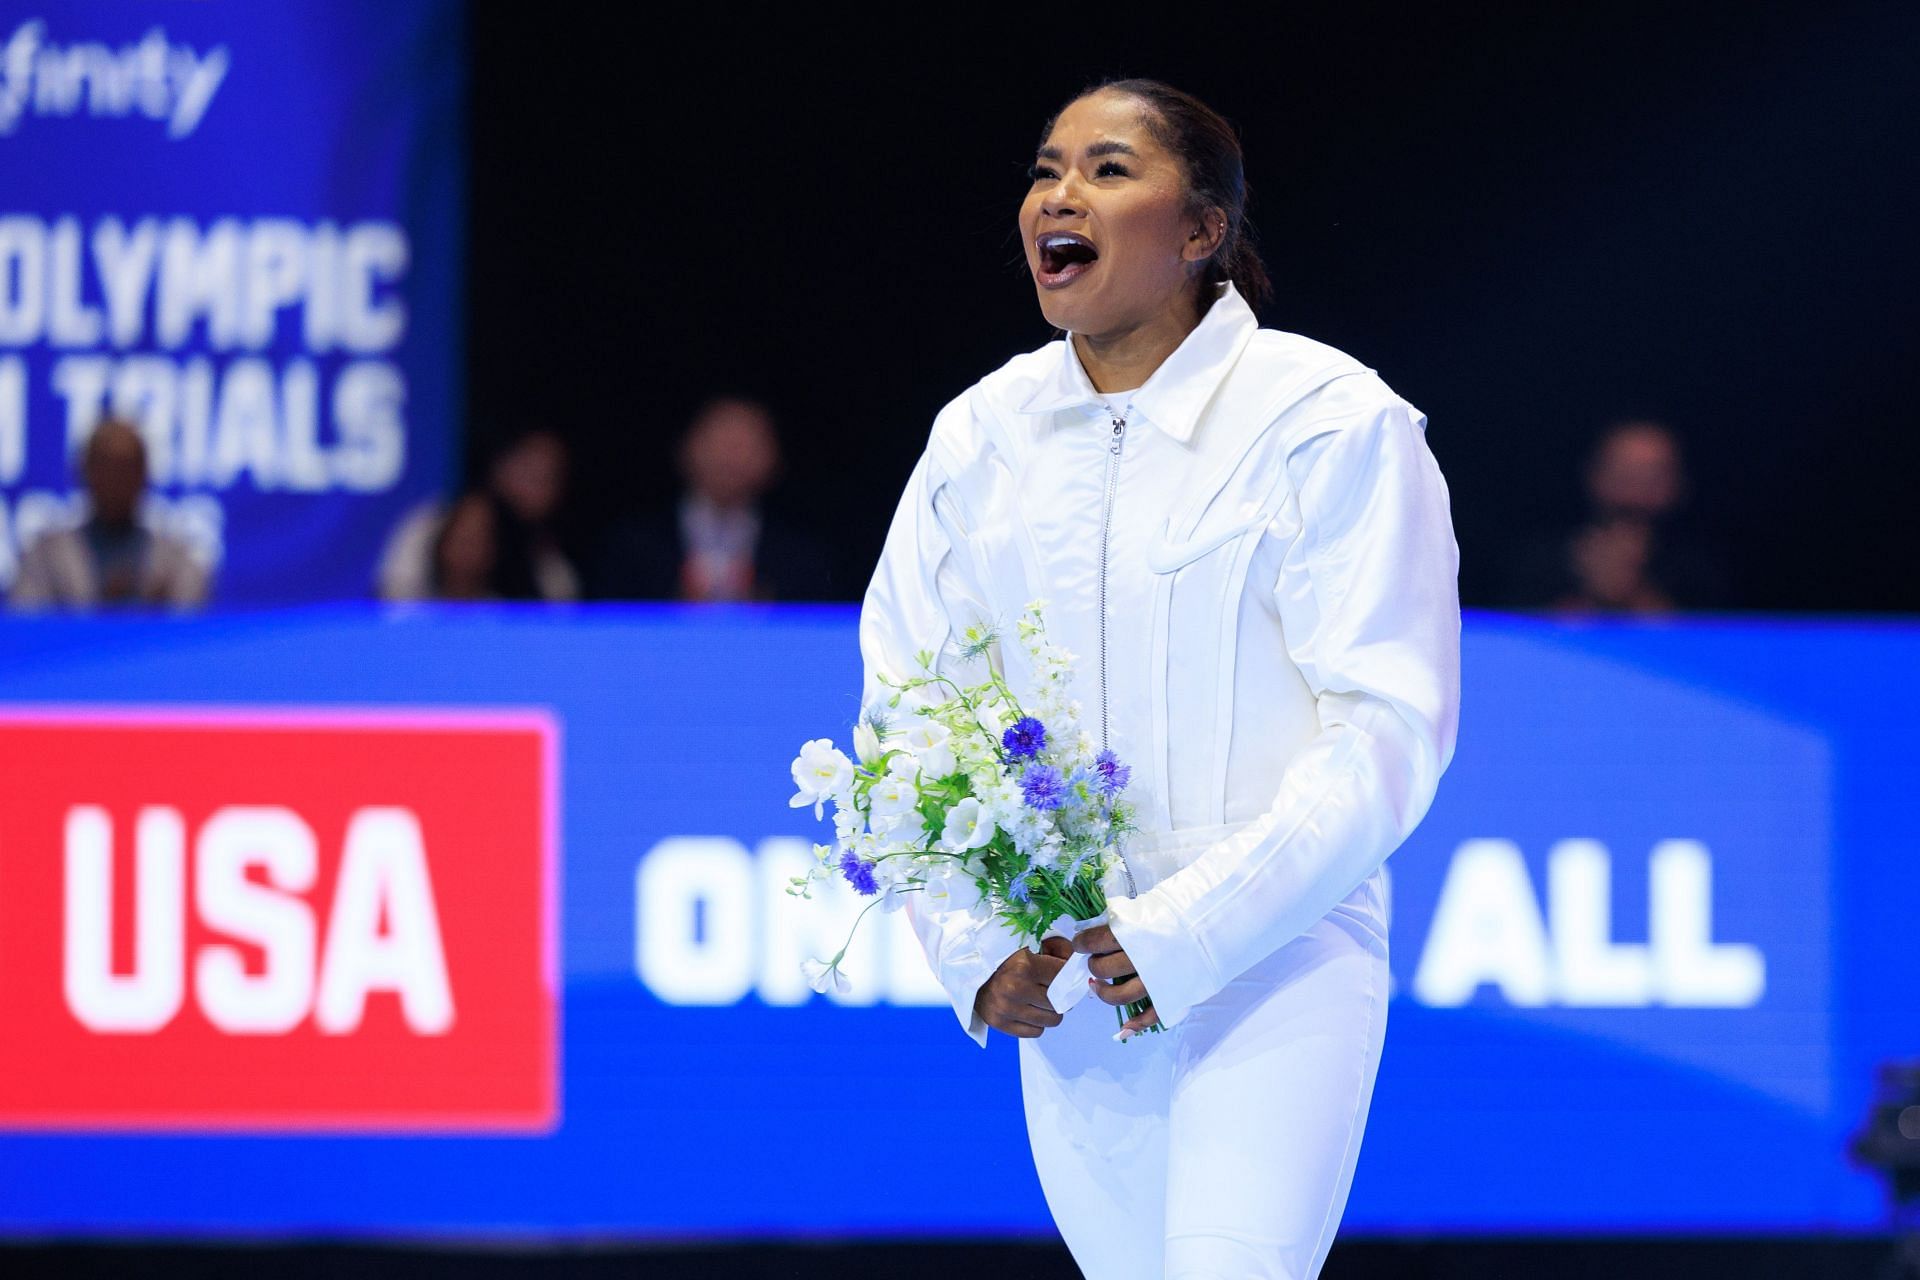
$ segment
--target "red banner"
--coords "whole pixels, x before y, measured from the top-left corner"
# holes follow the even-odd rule
[[[556,1125],[555,728],[540,714],[91,711],[0,716],[0,1127],[228,1130],[545,1131]]]

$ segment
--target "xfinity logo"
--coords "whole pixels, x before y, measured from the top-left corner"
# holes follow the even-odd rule
[[[102,43],[50,44],[46,39],[46,25],[38,19],[22,23],[0,49],[0,135],[14,133],[24,115],[67,117],[85,112],[98,117],[125,117],[138,113],[166,123],[169,138],[187,138],[198,126],[228,70],[231,58],[224,44],[201,54],[189,46],[171,44],[161,26],[151,29],[139,42],[115,48]]]

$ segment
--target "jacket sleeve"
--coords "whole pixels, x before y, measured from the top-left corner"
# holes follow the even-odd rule
[[[1304,525],[1286,553],[1274,590],[1289,653],[1317,699],[1318,732],[1289,762],[1264,813],[1137,898],[1110,901],[1111,926],[1167,1026],[1313,925],[1385,861],[1425,817],[1455,747],[1459,696],[1458,556],[1446,484],[1425,440],[1426,418],[1372,379],[1342,379],[1320,394],[1314,431],[1295,444],[1285,463]]]
[[[15,578],[8,600],[13,608],[24,611],[43,609],[58,602],[50,551],[51,541],[45,534],[26,545],[21,551]]]
[[[876,678],[882,672],[897,681],[917,673],[916,652],[933,650],[940,671],[950,636],[992,613],[965,551],[967,531],[964,515],[930,445],[915,465],[897,507],[881,555],[860,609],[859,640],[864,669],[862,712],[878,710],[897,721],[932,699],[916,689],[903,695],[897,710],[886,705],[895,692]],[[932,910],[923,905],[918,894],[906,894],[902,904],[929,962],[967,1033],[984,1048],[988,1027],[973,1011],[976,993],[1004,960],[1023,944],[995,918],[979,921],[964,910]]]
[[[161,603],[180,611],[196,609],[205,605],[211,587],[211,573],[185,542],[169,534],[156,535],[154,560],[159,569],[156,593]]]

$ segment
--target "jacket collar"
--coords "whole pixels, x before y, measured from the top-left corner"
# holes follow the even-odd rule
[[[1160,429],[1183,443],[1190,442],[1200,415],[1258,327],[1258,319],[1232,284],[1220,284],[1217,299],[1191,332],[1130,399],[1136,416],[1143,415]],[[1105,407],[1079,360],[1070,335],[1056,342],[1060,354],[1019,408],[1021,413],[1038,414],[1079,406]]]

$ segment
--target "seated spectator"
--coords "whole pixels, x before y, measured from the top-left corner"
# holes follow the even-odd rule
[[[375,570],[375,590],[379,599],[396,602],[428,599],[434,595],[434,570],[437,542],[446,522],[449,508],[443,498],[436,496],[417,503],[406,511],[389,534]]]
[[[463,497],[488,505],[489,579],[480,598],[568,601],[581,597],[579,574],[561,546],[555,527],[566,489],[568,458],[566,444],[552,431],[537,428],[521,434],[495,455],[489,467],[487,490]],[[438,548],[444,530],[453,513],[438,499],[417,505],[404,516],[389,538],[375,575],[380,598],[395,601],[440,597],[436,576]],[[477,528],[478,517],[468,512],[468,529]]]
[[[552,430],[536,429],[523,434],[497,455],[489,471],[489,493],[495,510],[496,554],[492,580],[493,592],[502,599],[561,601],[577,600],[582,593],[579,575],[562,547],[556,526],[566,492],[569,458],[566,445]]]
[[[137,428],[126,420],[108,416],[91,433],[82,452],[83,479],[87,490],[87,515],[78,525],[47,531],[24,547],[9,602],[19,610],[58,607],[77,609],[164,607],[187,610],[205,604],[209,591],[209,572],[183,539],[143,522],[141,508],[148,481],[146,446]]]
[[[1568,613],[1611,612],[1651,614],[1724,607],[1727,602],[1726,574],[1718,556],[1680,520],[1688,488],[1678,442],[1668,427],[1647,420],[1628,420],[1605,429],[1591,450],[1584,475],[1589,508],[1577,525],[1534,540],[1510,557],[1503,603],[1510,607]]]
[[[484,600],[498,598],[493,587],[497,562],[496,514],[494,501],[484,493],[471,493],[461,498],[439,524],[432,544],[430,595],[438,600]]]
[[[828,556],[814,540],[763,504],[780,468],[779,443],[771,415],[764,405],[742,397],[722,396],[706,403],[682,436],[677,457],[684,492],[671,507],[625,520],[612,529],[595,567],[594,594],[602,598],[701,601],[815,600],[832,598]]]

